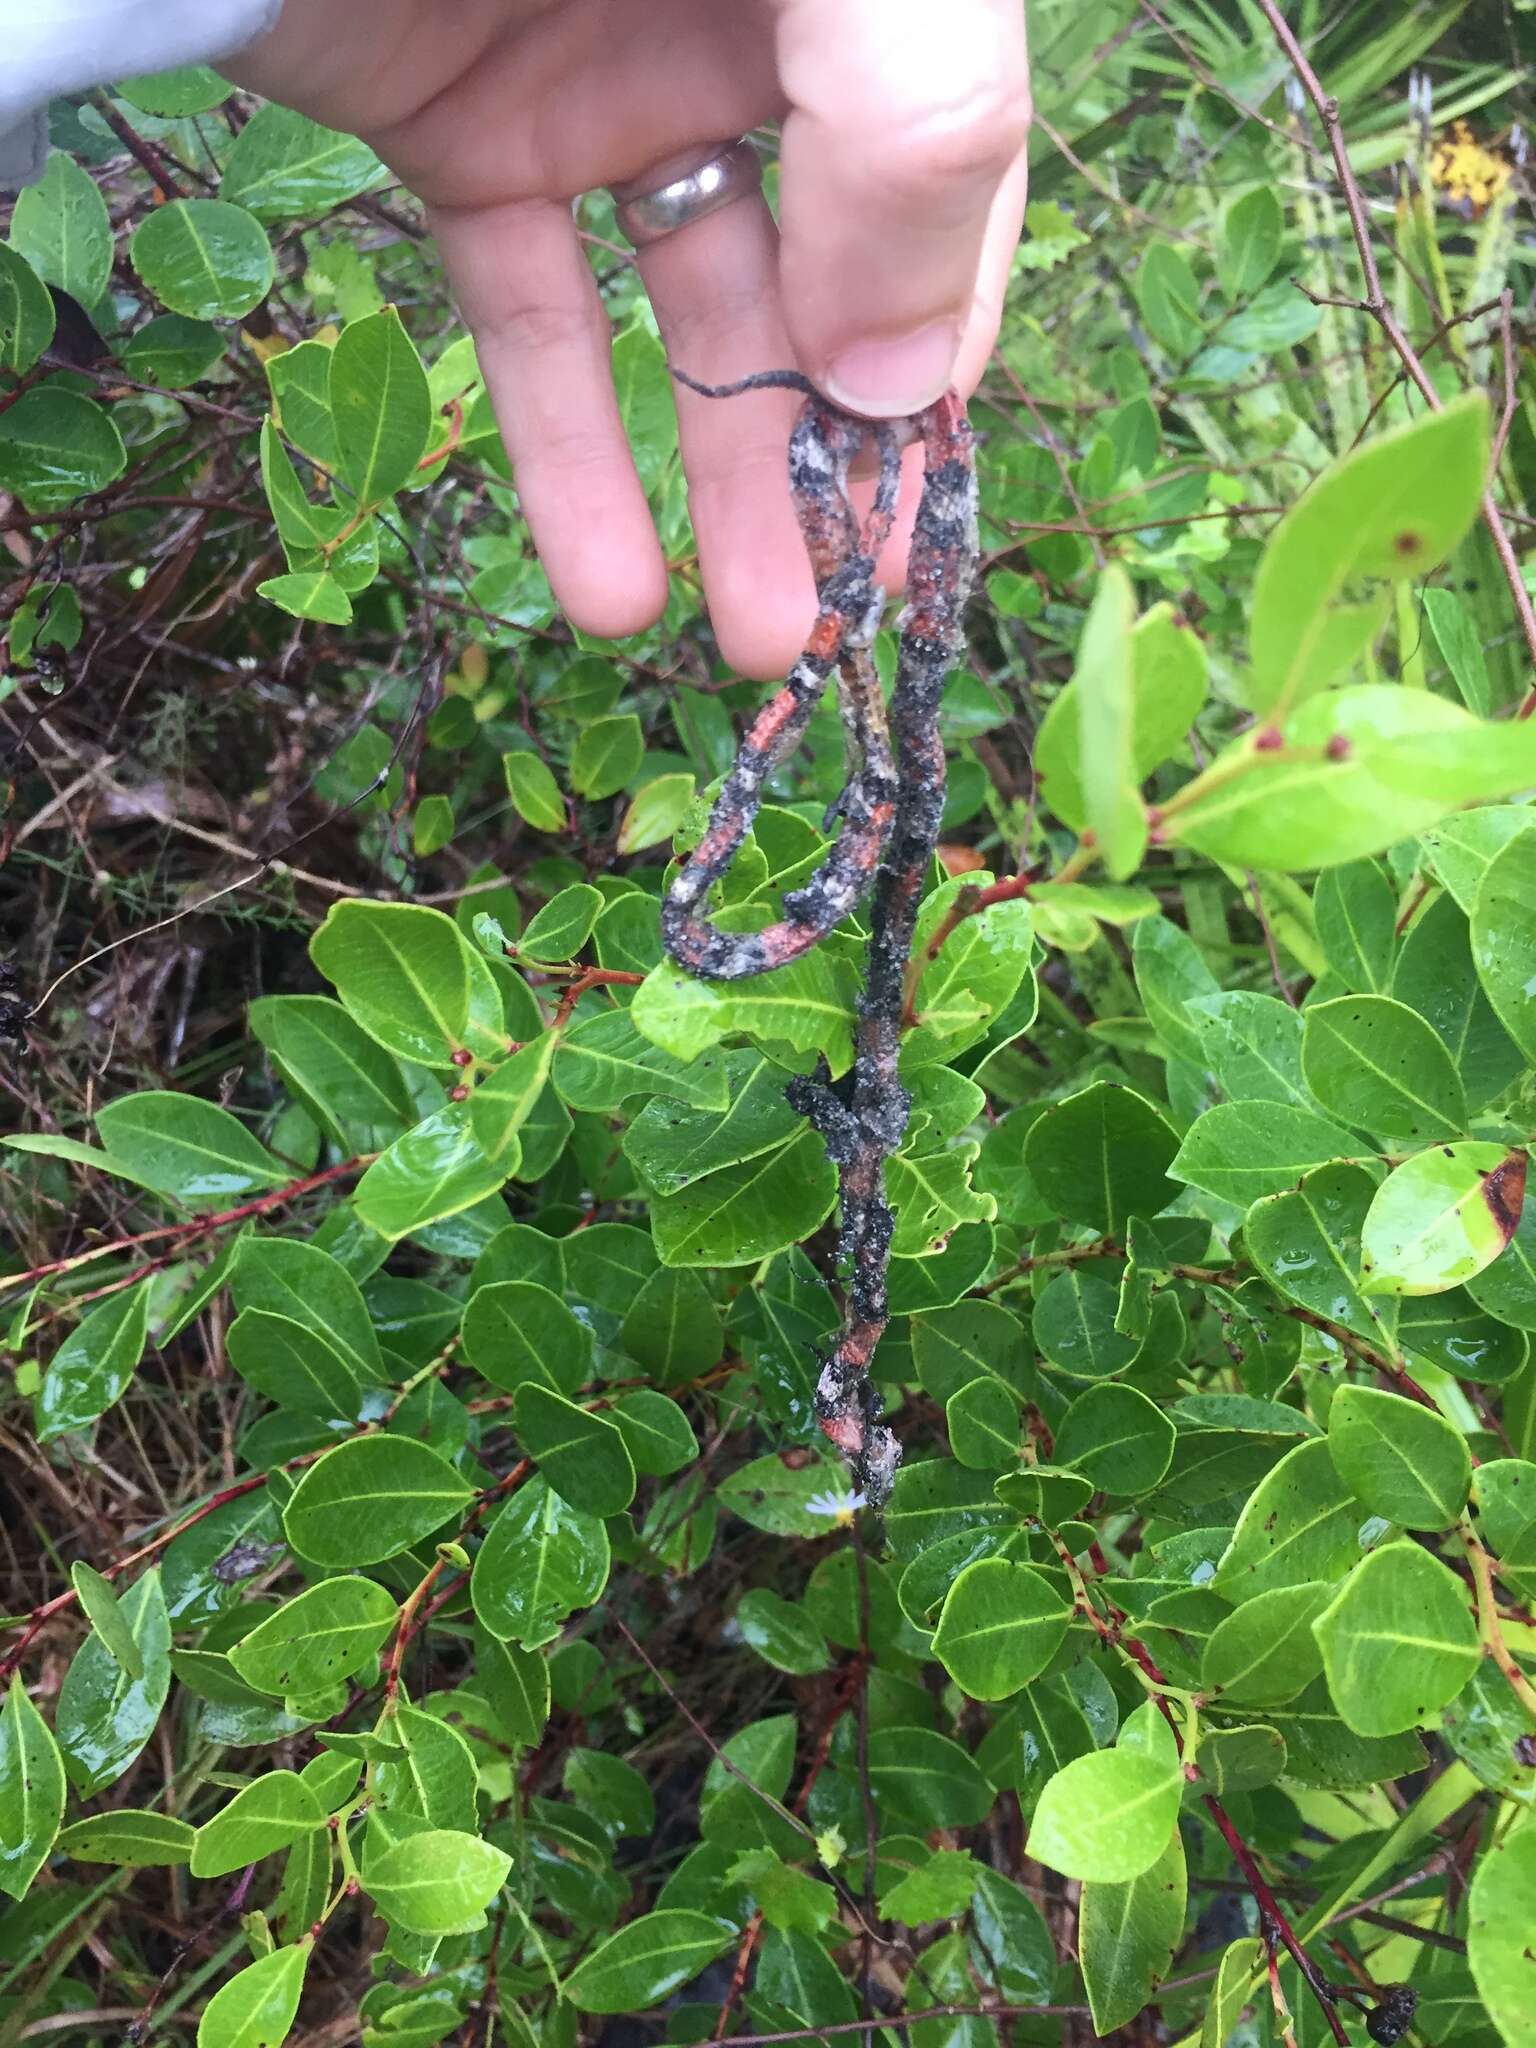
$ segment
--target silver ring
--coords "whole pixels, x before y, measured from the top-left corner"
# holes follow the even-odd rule
[[[686,157],[668,159],[635,180],[610,188],[617,202],[616,217],[618,226],[636,248],[644,248],[762,188],[761,162],[751,142],[745,139],[718,148],[701,163]],[[662,183],[650,183],[660,175]]]

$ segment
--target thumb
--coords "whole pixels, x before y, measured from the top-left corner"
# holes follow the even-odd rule
[[[780,73],[791,110],[784,124],[781,149],[781,283],[786,319],[803,367],[828,395],[855,412],[890,417],[920,410],[949,387],[962,347],[969,362],[977,353],[967,338],[980,293],[994,322],[1023,211],[1022,155],[1029,122],[1028,69],[1022,0],[953,0],[941,11],[929,0],[783,0],[778,33]]]

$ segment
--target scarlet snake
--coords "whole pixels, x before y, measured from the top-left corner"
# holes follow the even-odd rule
[[[868,1371],[889,1316],[887,1272],[895,1221],[884,1188],[884,1162],[901,1146],[912,1103],[898,1071],[906,977],[920,898],[945,807],[946,768],[937,720],[944,682],[962,647],[961,618],[975,572],[977,540],[973,437],[963,405],[951,392],[908,422],[924,445],[924,478],[912,538],[896,675],[887,714],[870,650],[884,601],[874,568],[894,515],[899,477],[898,422],[869,423],[834,407],[795,372],[769,372],[713,388],[674,372],[689,388],[714,398],[777,385],[807,394],[789,443],[789,484],[817,583],[819,608],[806,647],[781,690],[759,711],[713,806],[708,827],[665,899],[660,922],[670,957],[693,974],[731,981],[780,967],[809,950],[871,893],[869,935],[851,1071],[834,1082],[824,1058],[815,1075],[790,1080],[787,1100],[820,1134],[839,1175],[839,1266],[845,1277],[844,1315],[833,1346],[822,1362],[814,1403],[821,1429],[848,1461],[857,1489],[875,1506],[888,1496],[901,1452]],[[755,933],[722,931],[702,914],[707,893],[726,874],[756,815],[770,774],[794,751],[834,667],[850,764],[847,782],[828,817],[841,819],[840,833],[816,874],[784,898],[782,919]],[[875,441],[881,467],[873,508],[861,527],[847,494],[848,466],[867,436]]]

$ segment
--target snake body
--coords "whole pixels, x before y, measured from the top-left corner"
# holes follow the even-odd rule
[[[869,935],[851,1071],[834,1082],[824,1060],[815,1075],[790,1081],[787,1099],[820,1133],[839,1176],[839,1264],[845,1287],[843,1322],[818,1374],[815,1411],[824,1434],[844,1454],[858,1490],[875,1506],[887,1498],[899,1459],[899,1443],[884,1420],[869,1366],[888,1319],[887,1267],[895,1222],[884,1191],[884,1162],[901,1146],[912,1104],[898,1071],[906,977],[921,894],[939,834],[947,776],[937,721],[944,680],[962,650],[962,614],[976,563],[976,488],[972,432],[961,402],[951,393],[907,423],[924,447],[924,475],[912,538],[895,682],[887,712],[870,652],[884,602],[874,569],[894,517],[899,481],[898,422],[872,424],[838,410],[793,372],[772,372],[723,387],[689,386],[713,397],[782,384],[807,393],[788,447],[790,489],[818,588],[818,612],[803,652],[783,685],[757,715],[714,804],[708,826],[663,903],[661,933],[670,956],[693,974],[726,981],[763,973],[798,958],[870,896]],[[784,899],[782,919],[754,933],[723,931],[704,914],[708,892],[726,873],[757,814],[769,776],[794,750],[834,669],[849,759],[848,780],[832,809],[839,835],[815,875]],[[873,507],[861,526],[848,495],[848,466],[867,437],[875,441],[881,467]]]

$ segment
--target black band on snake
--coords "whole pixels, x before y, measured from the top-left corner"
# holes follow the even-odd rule
[[[924,479],[912,539],[896,678],[887,715],[870,651],[884,601],[874,568],[894,515],[899,481],[898,422],[870,423],[838,410],[794,372],[768,372],[724,387],[706,387],[674,371],[687,387],[711,397],[780,385],[807,393],[788,448],[790,487],[816,580],[820,608],[805,648],[784,685],[757,715],[717,798],[705,833],[664,902],[661,921],[666,950],[684,968],[711,979],[736,979],[769,971],[804,953],[870,895],[870,931],[852,1069],[835,1082],[823,1062],[816,1076],[791,1080],[787,1099],[817,1128],[838,1171],[844,1315],[815,1390],[819,1426],[847,1459],[857,1489],[877,1507],[888,1496],[900,1454],[868,1372],[888,1317],[887,1272],[893,1228],[882,1169],[905,1135],[911,1099],[897,1074],[905,984],[920,896],[938,837],[947,780],[937,718],[945,677],[962,650],[961,620],[976,561],[976,493],[972,434],[963,406],[951,393],[910,421],[924,448]],[[755,933],[722,932],[703,915],[707,893],[724,875],[754,821],[769,775],[794,750],[834,667],[849,759],[846,784],[830,815],[841,820],[838,838],[816,875],[785,898],[783,920]],[[861,528],[847,495],[848,466],[866,438],[874,439],[881,467],[873,509]]]

